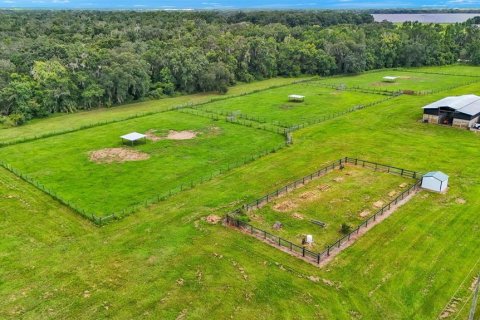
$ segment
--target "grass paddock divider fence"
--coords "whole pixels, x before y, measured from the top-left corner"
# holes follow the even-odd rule
[[[384,215],[401,203],[410,196],[416,193],[420,189],[422,173],[406,169],[350,157],[344,157],[329,164],[316,171],[272,192],[261,198],[255,200],[225,215],[224,223],[229,226],[239,229],[274,246],[298,256],[302,257],[310,262],[318,265],[333,253],[359,234],[362,229],[366,229]],[[238,218],[243,212],[257,209],[277,198],[282,195],[294,190],[319,177],[338,168],[342,169],[344,165],[353,165],[371,169],[375,171],[383,172],[408,177],[416,180],[416,182],[392,200],[392,201],[385,205],[347,234],[329,245],[321,252],[313,252],[302,246],[258,228]]]
[[[162,113],[189,108],[200,107],[204,105],[216,102],[235,98],[253,94],[269,90],[313,81],[317,81],[318,77],[312,77],[310,78],[302,79],[279,85],[275,85],[260,89],[253,90],[233,95],[229,95],[211,98],[209,100],[196,103],[185,103],[169,107],[165,109],[145,112],[137,113],[127,116],[115,119],[107,120],[80,126],[76,128],[67,129],[65,130],[53,131],[42,134],[20,139],[9,140],[5,141],[0,141],[0,148],[9,146],[38,140],[51,137],[75,132],[92,128],[130,120]]]

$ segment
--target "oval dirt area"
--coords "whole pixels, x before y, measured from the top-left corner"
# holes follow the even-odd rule
[[[130,161],[140,161],[145,160],[150,158],[150,155],[146,153],[133,150],[126,148],[107,148],[99,150],[89,152],[89,157],[92,162],[99,163],[120,163]]]
[[[172,140],[187,140],[195,138],[197,136],[197,132],[192,131],[190,130],[178,131],[170,130],[168,136],[165,138]]]

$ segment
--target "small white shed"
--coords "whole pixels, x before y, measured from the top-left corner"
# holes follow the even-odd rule
[[[435,172],[430,172],[426,174],[422,177],[422,188],[433,191],[438,192],[443,192],[447,189],[449,176],[442,172],[438,171],[433,171]]]

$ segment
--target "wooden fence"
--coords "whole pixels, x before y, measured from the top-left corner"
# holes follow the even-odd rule
[[[66,129],[64,130],[52,131],[29,137],[18,139],[4,141],[0,141],[0,148],[21,143],[31,142],[37,140],[79,131],[96,127],[102,126],[134,119],[177,110],[198,107],[215,102],[222,101],[248,95],[254,94],[260,92],[283,87],[301,83],[319,80],[315,77],[313,78],[303,79],[280,85],[276,85],[261,89],[254,90],[234,95],[215,97],[203,102],[195,103],[187,103],[169,107],[165,109],[160,110],[137,113],[116,119],[107,120],[84,125],[74,128]]]
[[[292,254],[303,257],[314,263],[320,264],[324,260],[331,255],[332,251],[340,248],[355,236],[358,235],[361,230],[366,228],[409,196],[417,192],[420,188],[422,174],[419,172],[354,158],[346,157],[333,162],[317,171],[293,182],[267,195],[241,207],[225,215],[225,223],[230,226],[240,229],[256,237],[264,240],[271,244],[291,252]],[[257,228],[241,219],[240,214],[245,211],[257,209],[280,196],[308,183],[310,181],[346,164],[350,164],[372,169],[378,171],[404,176],[410,178],[416,179],[415,183],[399,195],[389,203],[385,205],[367,219],[360,224],[350,232],[333,243],[327,246],[325,250],[321,252],[314,252],[309,250],[303,246],[298,245],[264,230]]]
[[[287,146],[286,142],[251,156],[246,156],[233,163],[228,163],[220,167],[206,175],[194,180],[189,181],[179,185],[163,193],[130,206],[116,212],[101,216],[91,212],[88,212],[75,204],[65,199],[35,179],[23,173],[9,164],[0,160],[0,166],[47,194],[76,213],[92,222],[99,227],[111,221],[120,219],[148,206],[165,200],[170,197],[183,191],[191,189],[198,185],[211,180],[228,171],[254,161],[269,154],[274,153]]]

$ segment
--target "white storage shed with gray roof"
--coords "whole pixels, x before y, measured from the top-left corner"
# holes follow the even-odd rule
[[[422,185],[421,183],[422,188],[433,191],[438,192],[444,192],[448,187],[448,182],[449,178],[448,175],[447,175],[442,172],[438,171],[433,171],[435,172],[430,172],[426,174],[422,177]]]
[[[476,95],[472,94],[468,95],[447,97],[423,107],[424,112],[423,117],[424,122],[435,123],[456,126],[454,127],[471,128],[477,124],[480,117],[480,97]]]

